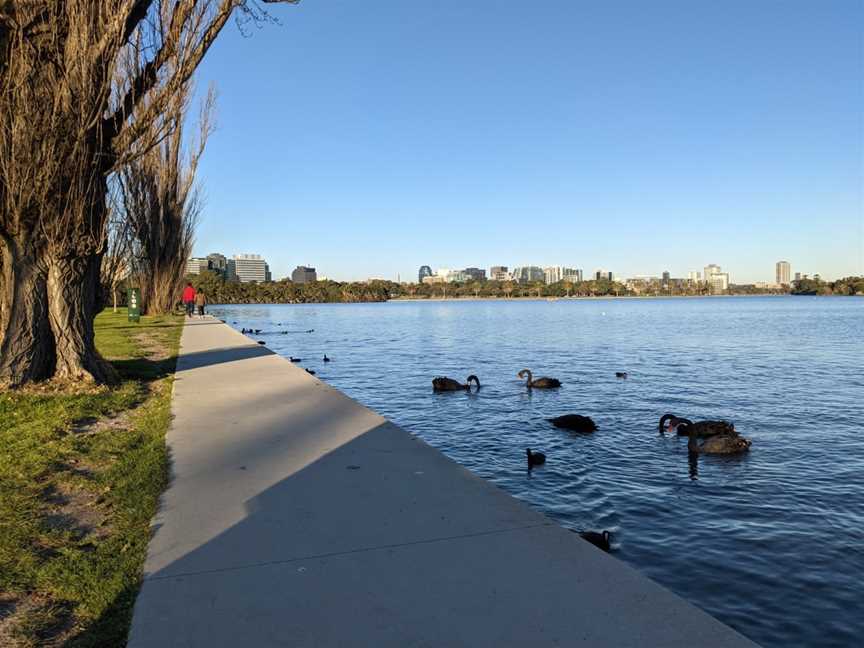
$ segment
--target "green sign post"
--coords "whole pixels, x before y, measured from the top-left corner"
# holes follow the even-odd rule
[[[130,288],[127,293],[128,313],[128,321],[133,322],[140,322],[140,288]]]

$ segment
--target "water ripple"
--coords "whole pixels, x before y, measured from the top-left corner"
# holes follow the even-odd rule
[[[611,529],[617,556],[765,646],[853,646],[864,636],[864,473],[862,340],[864,336],[864,300],[853,298],[720,298],[712,299],[420,303],[278,306],[262,305],[213,307],[211,311],[236,326],[261,329],[269,347],[281,354],[301,357],[320,377],[419,436],[455,460],[571,529]],[[685,439],[658,436],[656,420],[668,410],[692,418],[728,418],[754,443],[746,457],[701,457],[695,466],[689,465]],[[545,418],[568,412],[591,415],[600,427],[592,436],[575,435],[553,428]],[[431,394],[430,379],[437,374],[462,379],[476,372],[485,386],[477,393]],[[515,375],[522,367],[563,380],[562,390],[529,393]],[[548,465],[530,472],[525,467],[524,447],[541,450],[549,456]],[[628,380],[615,379],[614,371],[628,371]],[[320,362],[325,352],[333,362]]]

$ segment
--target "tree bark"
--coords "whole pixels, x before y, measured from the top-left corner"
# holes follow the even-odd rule
[[[0,282],[0,299],[4,303],[0,310],[3,314],[0,331],[0,384],[16,388],[25,383],[49,379],[53,373],[55,366],[55,342],[48,320],[47,275],[44,254],[25,236],[15,238],[6,238],[0,250],[3,257],[2,266],[3,278]]]
[[[95,347],[94,320],[98,305],[99,277],[101,253],[92,252],[71,257],[51,257],[48,262],[47,288],[49,321],[54,335],[56,354],[56,365],[54,376],[58,378],[108,384],[116,384],[119,379],[113,367],[101,357]]]

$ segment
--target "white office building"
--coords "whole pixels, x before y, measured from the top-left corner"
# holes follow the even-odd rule
[[[704,268],[704,278],[705,282],[709,287],[712,293],[719,293],[726,292],[729,287],[729,274],[722,272],[721,266],[714,264],[710,264]]]
[[[206,258],[193,257],[188,259],[186,263],[185,272],[186,275],[197,275],[204,271],[210,270],[210,261]]]
[[[253,254],[241,254],[233,256],[234,266],[234,272],[241,283],[257,282],[263,282],[271,280],[270,270],[268,265],[261,255]]]

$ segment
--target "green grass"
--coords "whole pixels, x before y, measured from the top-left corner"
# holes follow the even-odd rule
[[[0,645],[120,646],[124,644],[149,538],[149,524],[168,479],[168,459],[164,439],[170,420],[171,383],[182,324],[182,317],[142,317],[140,324],[128,323],[125,310],[116,314],[106,311],[96,318],[96,339],[100,352],[115,364],[123,380],[114,388],[46,387],[0,393],[0,594]],[[7,617],[4,622],[3,600],[7,600]]]

